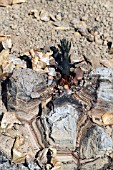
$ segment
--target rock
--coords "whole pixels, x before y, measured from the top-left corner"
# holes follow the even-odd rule
[[[0,169],[3,170],[8,170],[6,169],[11,170],[17,170],[19,168],[21,170],[28,170],[28,167],[24,166],[26,165],[20,164],[22,165],[17,165],[13,163],[10,164],[10,160],[5,156],[7,155],[3,155],[5,154],[0,152]],[[35,163],[33,161],[29,161],[31,162],[28,162],[28,165],[30,169],[35,169],[36,167],[37,170],[41,170],[39,166]]]
[[[105,46],[107,46],[107,42],[108,43],[105,39],[103,42],[104,47]]]
[[[101,127],[100,128],[101,124],[100,122],[100,126],[96,125],[92,125],[91,127],[87,128],[87,130],[82,140],[81,139],[80,157],[86,159],[99,157],[103,157],[104,155],[108,155],[113,152],[113,142],[111,137],[112,135],[112,131],[110,134],[110,129],[108,134],[108,132],[106,129],[106,128]],[[109,117],[106,117],[106,112],[112,113],[113,109],[113,69],[109,68],[96,68],[96,69],[92,71],[90,76],[93,77],[99,77],[99,86],[97,92],[97,100],[94,107],[89,113],[91,112],[93,118],[93,116],[95,116],[97,120],[101,118],[105,124],[106,119],[108,121],[112,121],[111,119],[109,120]],[[112,116],[111,113],[110,116]],[[107,125],[110,123],[106,124]],[[87,146],[86,144],[87,142]],[[97,123],[98,125],[98,122]]]
[[[6,6],[10,5],[15,4],[26,2],[26,0],[0,0],[0,6]]]
[[[102,119],[103,123],[106,125],[113,125],[113,113],[112,113],[107,112],[103,114]]]
[[[63,169],[66,170],[77,170],[78,169],[76,164],[74,162],[70,161],[71,162],[67,161],[69,162],[63,163]]]
[[[56,76],[56,73],[54,68],[49,68],[49,70],[48,75],[52,76]]]
[[[99,45],[102,45],[103,42],[102,39],[101,40],[99,35],[96,35],[95,38],[95,43]]]
[[[88,159],[93,157],[94,158],[99,157],[103,157],[105,155],[110,155],[108,154],[112,153],[113,149],[113,145],[112,138],[107,134],[105,132],[104,128],[100,127],[96,125],[91,125],[93,126],[88,129],[87,130],[86,134],[84,134],[84,137],[81,142],[80,153],[81,160],[82,159],[86,159],[84,158]]]
[[[61,23],[56,21],[56,22],[53,23],[54,26],[59,27],[61,26]]]
[[[85,56],[86,59],[88,59],[86,60],[90,62],[94,69],[95,68],[97,67],[100,66],[100,58],[98,56],[91,54]]]
[[[0,0],[0,6],[4,6],[11,5],[12,4],[12,0]]]
[[[97,101],[95,105],[94,110],[92,110],[92,115],[94,112],[94,114],[96,113],[97,118],[100,113],[101,117],[103,114],[107,112],[112,113],[113,109],[113,90],[112,86],[113,88],[112,82],[113,84],[113,69],[109,68],[96,68],[93,72],[92,70],[91,76],[95,77],[98,76],[99,78],[99,87],[97,91]]]
[[[63,14],[59,13],[56,15],[56,19],[59,21],[63,20],[62,19],[62,15]]]
[[[12,76],[9,81],[8,88],[9,95],[8,96],[8,110],[12,110],[14,109],[17,113],[17,111],[23,113],[23,112],[28,114],[28,113],[33,115],[38,113],[38,108],[39,102],[31,99],[33,92],[37,93],[40,89],[45,87],[47,85],[46,81],[46,75],[42,74],[39,72],[34,71],[30,69],[15,69]],[[25,116],[24,114],[23,116]]]
[[[49,13],[46,11],[42,10],[40,14],[40,19],[45,22],[48,22],[50,19]]]
[[[87,21],[88,19],[88,15],[84,15],[82,18],[82,21]]]
[[[37,10],[31,10],[29,13],[29,15],[33,15],[38,21],[40,20],[39,11]]]
[[[54,104],[55,111],[54,113],[50,113],[51,116],[49,116],[49,122],[52,122],[51,129],[51,136],[55,142],[54,144],[56,147],[57,148],[61,150],[74,150],[76,146],[76,139],[77,121],[80,114],[81,113],[77,111],[77,105],[74,105],[74,103],[71,103],[67,97],[63,97],[56,100]],[[63,136],[63,138],[60,137]]]
[[[88,33],[86,36],[87,40],[91,42],[95,41],[94,40],[94,36]]]
[[[53,14],[49,14],[50,18],[52,21],[56,21],[56,19],[54,15]]]
[[[112,68],[113,70],[113,59],[109,59],[109,60],[105,58],[105,59],[100,60],[100,63],[104,66],[108,68]]]
[[[99,170],[105,168],[103,169],[107,169],[109,167],[109,163],[110,161],[108,157],[104,157],[106,158],[101,158],[94,160],[96,161],[90,161],[92,162],[85,163],[81,165],[80,166],[80,170],[93,170],[91,169]]]
[[[77,26],[79,22],[80,21],[76,18],[73,19],[73,21],[72,19],[70,23],[76,28],[77,28]]]

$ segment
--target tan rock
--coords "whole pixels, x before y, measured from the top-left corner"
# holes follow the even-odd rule
[[[103,114],[102,119],[103,123],[106,125],[113,125],[113,113],[105,112],[107,113]]]

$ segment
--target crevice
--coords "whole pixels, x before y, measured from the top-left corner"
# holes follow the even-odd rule
[[[7,110],[8,110],[8,105],[7,101],[8,103],[7,98],[7,86],[9,82],[9,79],[4,80],[1,84],[1,91],[2,101],[4,104]]]
[[[42,113],[42,104],[40,102],[39,107],[38,117],[41,117]]]
[[[51,135],[52,133],[52,122],[51,125],[48,118],[46,118],[47,124],[48,122],[49,130],[49,135],[48,135],[51,140],[55,143],[54,137],[53,139]]]
[[[19,57],[20,59],[25,61],[27,66],[27,68],[33,69],[32,68],[32,64],[31,59],[26,55],[21,56]]]

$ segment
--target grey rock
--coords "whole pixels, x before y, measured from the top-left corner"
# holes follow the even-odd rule
[[[100,101],[100,99],[103,100],[105,102],[113,103],[113,84],[112,86],[113,80],[113,69],[109,68],[98,68],[94,70],[95,71],[91,73],[93,73],[93,76],[97,76],[98,74],[100,81],[100,85],[98,86],[100,86],[98,90],[98,97]]]
[[[63,169],[66,170],[77,170],[78,169],[76,164],[73,162],[68,162],[63,164]]]
[[[70,150],[74,150],[76,146],[76,141],[77,133],[76,135],[77,129],[77,121],[79,117],[80,113],[81,112],[77,110],[77,106],[78,107],[75,103],[71,103],[68,98],[64,97],[57,99],[54,104],[55,111],[54,113],[50,113],[52,114],[49,118],[49,122],[51,122],[51,136],[54,140],[55,142],[55,146],[61,149],[61,150],[63,149]]]
[[[104,157],[106,158],[101,158],[97,159],[94,161],[89,162],[81,165],[80,168],[80,170],[98,170],[107,169],[109,166],[110,161],[108,157]]]
[[[107,134],[106,133],[104,129],[105,128],[100,127],[96,125],[93,125],[93,126],[89,128],[84,136],[84,138],[81,142],[80,152],[80,156],[83,160],[84,158],[88,159],[94,157],[92,158],[100,157],[104,157],[105,153],[107,155],[112,152],[113,144],[111,137]]]
[[[59,27],[61,26],[61,23],[56,21],[56,22],[53,23],[54,26]]]
[[[10,110],[10,111],[14,109],[16,111],[20,110],[26,112],[28,111],[27,108],[33,109],[33,101],[31,98],[31,97],[35,98],[32,95],[32,93],[37,93],[40,89],[45,87],[47,86],[46,79],[46,75],[42,74],[39,72],[34,71],[31,69],[25,69],[17,68],[19,69],[15,69],[12,76],[9,81],[8,86],[8,105],[8,110]],[[34,105],[37,107],[39,103],[35,104]],[[37,110],[39,108],[35,109]]]
[[[17,165],[13,163],[10,163],[10,161],[1,151],[0,154],[0,170],[9,170],[7,169],[12,170],[25,170],[32,169],[33,170],[33,169],[37,170],[41,170],[39,166],[35,163],[33,161],[28,163],[27,166],[23,165],[24,164]]]
[[[63,20],[62,19],[62,15],[63,14],[59,13],[56,15],[56,19],[59,21]]]

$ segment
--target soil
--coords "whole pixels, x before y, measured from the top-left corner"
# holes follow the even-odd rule
[[[12,52],[19,53],[26,50],[31,48],[42,47],[49,44],[55,45],[53,44],[59,43],[60,39],[66,38],[72,42],[72,44],[76,46],[78,53],[83,53],[81,54],[93,57],[94,56],[101,58],[111,58],[112,56],[107,53],[107,47],[108,49],[107,43],[113,41],[113,4],[112,0],[107,0],[109,1],[103,0],[64,0],[34,0],[30,1],[26,1],[26,3],[11,5],[13,6],[0,7],[1,18],[0,31],[1,34],[8,34],[12,36],[13,41],[13,45]],[[76,20],[84,20],[88,27],[88,28],[92,28],[96,27],[99,36],[102,40],[102,44],[97,42],[92,42],[86,41],[86,37],[82,36],[80,38],[75,35],[75,29],[72,25],[72,22],[76,24]],[[37,10],[39,11],[43,10],[47,11],[54,16],[61,15],[61,17],[57,17],[60,21],[56,21],[60,22],[61,26],[67,26],[71,29],[67,30],[55,30],[53,25],[55,21],[49,20],[51,21],[46,22],[39,20],[39,21],[31,15],[29,15],[31,10]]]

